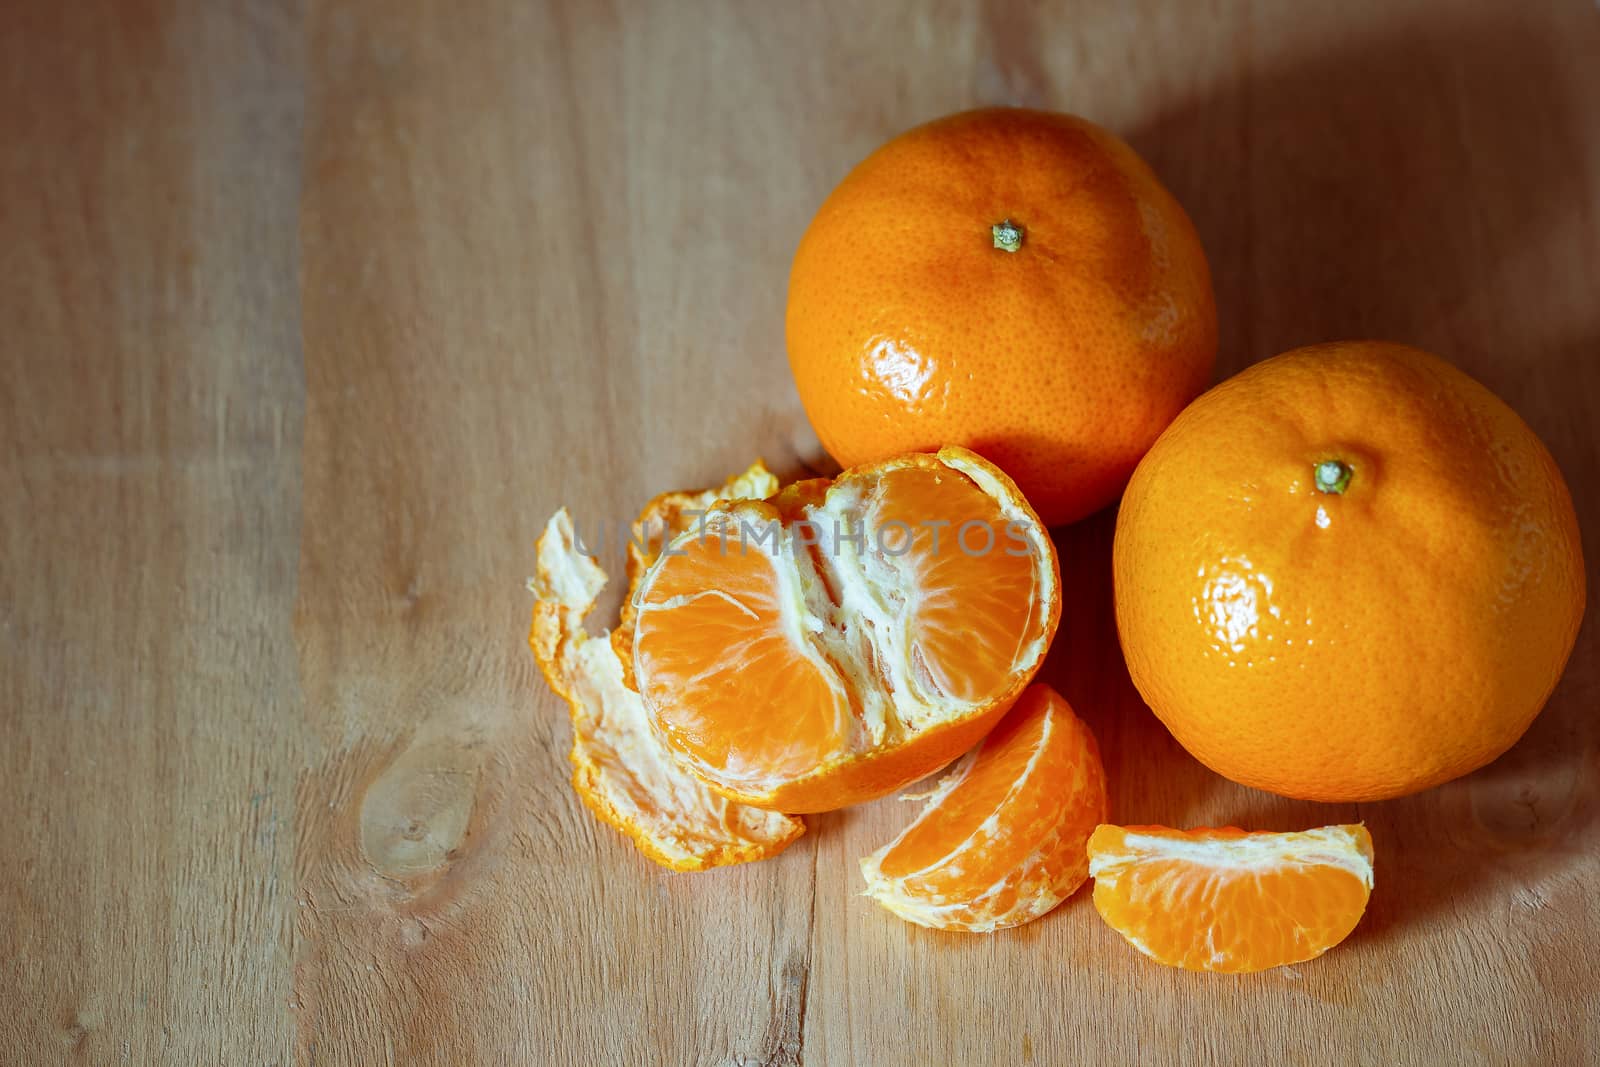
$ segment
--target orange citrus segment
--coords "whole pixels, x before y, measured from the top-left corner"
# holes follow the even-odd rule
[[[979,932],[1017,926],[1047,913],[1078,888],[1088,876],[1087,839],[1096,826],[1107,817],[1108,803],[1104,772],[1094,737],[1064,699],[1047,685],[1032,685],[977,749],[935,789],[920,816],[888,845],[860,861],[869,896],[906,920],[928,927]]]
[[[1152,826],[1121,827],[1106,825],[1096,828],[1088,846],[1095,906],[1105,920],[1136,948],[1161,963],[1193,970],[1242,973],[1313,959],[1346,938],[1363,916],[1373,883],[1373,853],[1370,835],[1362,825],[1339,825],[1292,833],[1247,832],[1233,828],[1182,831]]]
[[[726,512],[713,518],[712,537],[688,536],[644,590],[636,645],[643,695],[666,707],[658,719],[676,749],[689,752],[700,765],[717,766],[726,780],[748,781],[804,774],[843,744],[849,721],[849,695],[809,643],[785,630],[793,620],[783,601],[799,594],[796,578],[780,559],[755,546],[743,551],[724,544],[718,536],[726,530]],[[763,524],[777,522],[776,512],[767,504],[751,504],[738,511]],[[687,648],[713,654],[679,668],[681,650]]]
[[[913,454],[847,471],[834,480],[797,483],[767,502],[737,501],[715,504],[704,526],[677,537],[638,585],[634,665],[641,695],[670,747],[689,768],[730,797],[785,811],[827,810],[881,795],[931,773],[976,743],[1020,693],[1041,661],[1059,618],[1059,574],[1053,546],[1033,511],[1002,472],[966,449],[950,448],[935,455]]]
[[[865,503],[865,525],[891,538],[904,527],[912,532],[903,542],[886,546],[889,552],[900,550],[909,587],[924,594],[907,618],[914,680],[930,686],[939,694],[976,702],[1002,684],[1029,650],[1022,647],[1038,630],[1034,617],[1040,610],[1038,565],[1033,556],[1009,551],[1020,546],[982,487],[973,481],[915,467],[889,470],[877,479]],[[938,520],[949,515],[948,526]]]
[[[598,817],[628,835],[651,860],[675,870],[694,870],[761,859],[777,854],[805,831],[801,820],[734,802],[714,792],[674,763],[654,733],[638,694],[624,685],[620,660],[609,640],[590,637],[581,624],[608,579],[593,559],[579,550],[570,516],[563,508],[551,518],[536,548],[536,576],[529,584],[536,597],[530,641],[536,660],[552,688],[569,703],[574,735],[572,753],[574,789]]]
[[[745,471],[730,478],[721,486],[700,491],[679,491],[659,494],[647,503],[631,526],[627,548],[626,574],[628,582],[628,596],[623,603],[620,620],[610,639],[622,666],[624,682],[631,689],[638,689],[633,674],[634,608],[632,600],[640,579],[658,557],[663,546],[681,533],[696,526],[710,506],[719,500],[765,499],[779,490],[778,480],[759,459]]]

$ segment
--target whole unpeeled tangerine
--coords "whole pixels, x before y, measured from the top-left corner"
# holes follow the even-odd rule
[[[1398,344],[1356,342],[1302,348],[1255,365],[1196,400],[1161,437],[1135,471],[1120,508],[1114,544],[1115,616],[1132,679],[1148,704],[1192,755],[1234,781],[1288,796],[1323,801],[1366,801],[1412,793],[1474,770],[1501,754],[1522,735],[1554,689],[1572,648],[1585,606],[1584,566],[1573,500],[1552,458],[1528,425],[1486,388],[1435,356]]]
[[[787,349],[801,400],[823,445],[844,467],[951,444],[969,447],[1007,471],[1047,524],[1070,522],[1113,501],[1141,456],[1175,415],[1205,387],[1216,351],[1216,316],[1208,267],[1191,222],[1144,162],[1120,139],[1086,121],[1066,115],[1019,109],[989,109],[949,116],[895,137],[859,164],[827,198],[803,238],[792,266],[787,313]]]

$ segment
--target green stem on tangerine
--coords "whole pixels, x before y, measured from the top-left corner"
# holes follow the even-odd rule
[[[1019,250],[1023,241],[1024,231],[1022,226],[1007,219],[992,226],[993,247],[1013,253]]]
[[[1315,470],[1315,487],[1319,492],[1331,494],[1342,494],[1347,488],[1353,473],[1352,468],[1344,462],[1337,460],[1327,460],[1317,464]]]

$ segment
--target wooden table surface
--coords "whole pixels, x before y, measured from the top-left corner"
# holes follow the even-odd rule
[[[1223,337],[1219,375],[1296,344],[1360,335],[1403,339],[1444,353],[1505,397],[1548,442],[1575,491],[1592,575],[1600,568],[1600,12],[1592,2],[941,4],[196,2],[16,3],[0,9],[0,739],[0,1050],[15,1064],[1368,1063],[1585,1063],[1600,1046],[1594,959],[1600,951],[1600,648],[1593,608],[1563,683],[1522,744],[1479,774],[1405,801],[1349,807],[1290,802],[1227,784],[1184,755],[1137,699],[1121,667],[1109,610],[1109,513],[1060,533],[1068,604],[1047,672],[1100,735],[1119,821],[1286,829],[1364,818],[1378,845],[1377,893],[1358,933],[1322,961],[1236,979],[1151,966],[1100,923],[1083,892],[1038,924],[995,936],[943,935],[902,924],[861,897],[856,862],[909,818],[895,799],[823,817],[779,859],[709,874],[668,876],[588,815],[567,786],[568,724],[524,646],[532,540],[558,504],[591,522],[625,517],[656,490],[713,482],[759,455],[790,474],[818,460],[783,359],[787,261],[812,211],[857,158],[909,124],[982,102],[1072,109],[1129,136],[1193,214],[1214,266]]]

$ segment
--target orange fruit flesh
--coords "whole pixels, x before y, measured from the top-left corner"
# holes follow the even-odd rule
[[[1192,970],[1244,973],[1313,959],[1346,938],[1364,913],[1373,882],[1371,837],[1362,825],[1340,825],[1294,833],[1249,833],[1233,828],[1182,831],[1159,827],[1099,826],[1089,841],[1090,871],[1095,880],[1094,902],[1103,919],[1140,951],[1161,963]]]
[[[729,796],[783,811],[827,810],[890,792],[935,770],[977,742],[1032,677],[1053,634],[1059,613],[1058,572],[1053,547],[1035,515],[999,470],[964,449],[912,455],[848,471],[832,482],[802,482],[769,501],[719,503],[706,518],[706,536],[694,530],[676,539],[642,581],[636,597],[635,668],[641,694],[667,742],[690,769]]]
[[[536,547],[536,576],[529,584],[536,598],[529,640],[536,660],[553,690],[569,703],[573,732],[573,788],[598,817],[629,836],[650,859],[673,870],[695,870],[762,859],[779,853],[805,831],[801,820],[735,802],[714,792],[675,763],[653,731],[639,695],[624,684],[621,663],[610,641],[589,636],[582,624],[607,579],[594,560],[580,550],[569,514],[562,508],[550,520]]]
[[[610,640],[622,665],[624,682],[631,689],[638,690],[633,674],[634,610],[632,599],[642,576],[659,556],[664,545],[683,532],[694,527],[709,508],[719,500],[761,499],[774,495],[779,489],[778,480],[759,459],[743,472],[730,478],[721,486],[700,491],[679,491],[659,494],[648,502],[630,527],[627,549],[626,575],[628,582],[628,597],[624,600],[618,625],[612,632]]]
[[[890,843],[860,862],[870,897],[908,921],[935,928],[981,932],[1021,925],[1048,912],[1086,881],[1088,870],[1086,843],[1092,830],[1106,818],[1108,806],[1105,776],[1094,737],[1062,697],[1046,685],[1032,685],[977,749],[940,784],[917,819]]]

